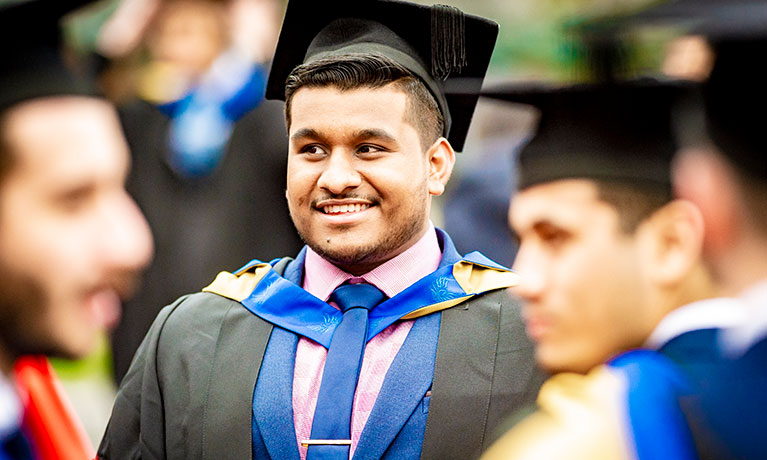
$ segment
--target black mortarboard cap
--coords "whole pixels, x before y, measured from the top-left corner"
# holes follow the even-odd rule
[[[534,106],[541,112],[537,129],[530,141],[520,150],[517,170],[520,189],[541,183],[570,178],[586,178],[609,181],[670,184],[670,163],[676,148],[673,136],[671,113],[672,106],[682,92],[683,84],[645,78],[631,81],[606,83],[586,83],[567,86],[553,86],[539,83],[533,84],[512,83],[483,91],[483,96]]]
[[[667,26],[679,28],[690,34],[701,34],[713,39],[725,38],[729,39],[742,38],[752,39],[760,37],[767,38],[767,3],[763,0],[675,0],[655,3],[637,12],[613,19],[612,26],[616,28],[623,28],[641,26]]]
[[[764,117],[759,116],[767,105],[767,69],[762,62],[767,54],[767,0],[678,0],[660,4],[626,18],[623,24],[644,26],[661,25],[677,27],[685,34],[697,34],[705,36],[714,49],[715,61],[708,79],[703,85],[703,101],[708,135],[726,156],[745,173],[761,180],[767,179],[767,138],[763,133]]]
[[[443,5],[428,6],[397,0],[291,0],[288,5],[267,84],[266,98],[284,100],[286,79],[296,66],[325,57],[354,53],[371,53],[383,55],[399,63],[419,77],[436,98],[445,120],[445,136],[456,150],[462,150],[498,33],[498,25],[487,19],[463,13],[456,8]]]
[[[765,118],[763,114],[767,104],[767,69],[762,61],[767,57],[767,37],[757,40],[723,40],[714,44],[716,56],[713,68],[703,88],[703,98],[708,134],[711,139],[728,158],[743,172],[761,181],[767,180],[767,136],[765,136]]]
[[[61,51],[62,43],[62,34],[60,23],[61,17],[93,0],[8,0],[0,4],[0,111],[27,100],[40,97],[71,94],[82,95],[95,95],[95,85],[77,74],[66,64]]]

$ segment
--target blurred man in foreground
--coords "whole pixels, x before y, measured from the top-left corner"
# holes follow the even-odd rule
[[[535,341],[537,362],[556,375],[544,384],[538,399],[538,410],[524,419],[489,449],[483,459],[695,458],[695,450],[679,404],[689,391],[676,364],[654,351],[628,351],[648,344],[657,331],[667,329],[666,318],[683,304],[702,315],[702,320],[717,324],[727,321],[727,306],[700,300],[712,296],[710,277],[701,260],[703,229],[699,210],[689,202],[673,199],[671,192],[670,163],[675,150],[670,119],[672,104],[682,90],[674,85],[649,80],[600,85],[583,85],[560,89],[512,88],[497,92],[494,97],[536,105],[542,112],[537,134],[520,154],[520,190],[511,202],[510,223],[521,243],[514,267],[523,278],[516,291],[526,302],[523,311],[527,333]]]
[[[0,89],[0,402],[0,458],[47,458],[58,450],[54,433],[65,433],[60,441],[78,444],[65,434],[77,433],[77,429],[68,430],[66,418],[54,418],[57,426],[46,426],[52,419],[46,408],[36,405],[38,384],[52,390],[44,362],[33,361],[31,365],[42,372],[32,387],[17,389],[13,369],[23,355],[43,355],[76,358],[87,354],[95,344],[98,333],[119,318],[120,299],[130,293],[138,273],[149,261],[152,249],[151,238],[145,220],[122,186],[128,169],[128,151],[114,110],[105,100],[96,97],[88,85],[67,69],[59,53],[59,17],[85,2],[36,0],[0,6],[0,30],[2,35]],[[21,365],[20,376],[25,380],[29,369]]]

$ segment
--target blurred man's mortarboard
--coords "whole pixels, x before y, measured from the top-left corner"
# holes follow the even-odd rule
[[[719,41],[714,47],[716,54],[714,65],[708,80],[703,87],[703,98],[708,134],[716,146],[745,174],[763,182],[767,180],[767,140],[764,111],[767,106],[767,69],[762,61],[767,57],[767,37],[756,40]]]
[[[616,18],[612,22],[613,27],[622,29],[646,26],[665,26],[678,28],[690,34],[701,34],[713,39],[734,39],[738,38],[751,39],[759,37],[767,39],[767,28],[765,24],[767,17],[767,3],[763,0],[674,0],[653,3],[635,13]]]
[[[368,53],[382,55],[402,65],[420,78],[435,97],[445,119],[445,136],[456,150],[462,150],[470,123],[498,33],[498,24],[483,18],[466,14],[456,8],[443,5],[429,6],[394,0],[333,0],[329,1],[291,0],[288,5],[267,85],[266,98],[284,100],[286,79],[296,66],[323,58],[347,54]]]
[[[687,85],[644,78],[630,81],[603,83],[585,83],[566,86],[555,86],[538,83],[533,84],[513,83],[484,90],[483,96],[536,107],[540,113],[538,127],[531,139],[520,151],[517,169],[520,190],[537,184],[563,179],[582,178],[617,182],[670,184],[670,162],[676,148],[673,136],[671,113],[672,106]]]
[[[62,34],[60,23],[61,17],[94,0],[0,0],[0,34],[2,45],[0,45],[0,112],[16,104],[35,98],[62,95],[92,95],[96,93],[93,83],[76,74],[66,63],[61,51],[62,43]]]

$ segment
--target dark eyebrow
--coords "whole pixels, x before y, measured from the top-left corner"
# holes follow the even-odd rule
[[[549,228],[556,228],[560,227],[549,220],[550,219],[544,218],[540,218],[536,220],[535,220],[531,226],[529,227],[533,229],[533,230],[537,230]]]
[[[353,135],[355,139],[379,139],[388,142],[396,142],[396,139],[392,135],[381,129],[370,128],[356,131]],[[301,128],[289,137],[291,141],[295,141],[298,139],[316,139],[320,140],[324,137],[319,132],[311,128]]]
[[[548,217],[542,216],[544,217],[537,217],[532,221],[527,223],[524,227],[518,230],[523,232],[528,231],[532,231],[537,233],[543,230],[554,228],[559,229],[560,227],[552,222]],[[517,242],[519,242],[519,232],[512,226],[510,226],[509,230],[512,238],[516,238]]]
[[[396,139],[391,135],[385,131],[380,129],[362,129],[354,133],[354,137],[357,139],[379,139],[388,142],[396,142]]]
[[[295,132],[290,138],[291,141],[294,141],[298,139],[304,138],[321,139],[320,134],[315,130],[311,128],[302,128]]]

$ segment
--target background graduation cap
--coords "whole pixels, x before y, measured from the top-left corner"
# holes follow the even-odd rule
[[[756,40],[723,40],[714,44],[716,55],[714,65],[708,80],[703,87],[703,100],[707,129],[710,138],[729,159],[744,173],[762,182],[767,181],[767,136],[765,132],[767,101],[767,71],[763,62],[767,55],[767,37]]]
[[[712,47],[715,55],[714,65],[702,89],[702,96],[707,133],[709,137],[732,162],[744,173],[762,181],[767,180],[767,137],[763,133],[766,117],[762,115],[767,105],[767,68],[763,64],[767,51],[767,0],[677,0],[654,5],[636,13],[610,21],[616,28],[661,26],[674,27],[684,34],[705,36]]]
[[[655,2],[633,13],[620,15],[595,21],[593,25],[604,30],[611,28],[615,30],[647,26],[674,27],[691,34],[702,34],[712,38],[744,38],[767,37],[767,29],[765,21],[767,17],[767,3],[763,0],[671,0],[673,1]]]
[[[498,25],[490,20],[462,13],[456,8],[443,5],[426,6],[398,0],[335,0],[327,1],[305,0],[291,0],[288,5],[267,85],[266,98],[284,100],[286,78],[296,66],[324,57],[353,53],[373,53],[383,55],[401,64],[422,79],[437,100],[445,120],[445,136],[456,150],[462,150],[498,33]]]
[[[0,75],[0,111],[26,100],[40,97],[71,94],[78,95],[94,95],[96,91],[94,85],[72,71],[65,61],[61,52],[62,40],[60,21],[63,16],[94,0],[8,0],[0,3]]]
[[[483,91],[483,96],[536,107],[541,112],[538,128],[529,142],[520,150],[517,168],[520,189],[541,183],[570,178],[589,178],[598,180],[640,183],[657,183],[665,186],[670,184],[670,163],[676,148],[672,131],[671,108],[687,87],[682,83],[643,78],[631,81],[575,84],[567,86],[517,83],[494,87]]]

